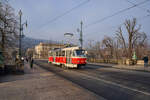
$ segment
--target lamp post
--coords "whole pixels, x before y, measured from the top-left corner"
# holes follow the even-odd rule
[[[80,34],[80,38],[79,38],[81,49],[83,46],[83,34],[82,30],[83,22],[81,21],[80,25],[81,23],[81,28],[76,30],[78,31],[77,32],[81,33]]]
[[[20,27],[19,31],[20,29],[19,36],[19,59],[21,59],[22,54],[21,51],[22,46],[21,48],[22,44],[21,46],[22,39],[21,41],[23,35],[22,31],[23,33],[23,27],[25,24],[27,28],[27,20],[26,22],[22,24],[22,11],[20,9],[19,13],[20,21]]]
[[[21,23],[23,22],[21,22],[22,18],[22,11],[20,9],[19,13],[20,21],[20,27],[19,40],[19,59],[21,59],[21,33],[22,27]]]

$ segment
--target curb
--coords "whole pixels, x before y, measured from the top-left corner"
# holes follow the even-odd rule
[[[150,67],[147,68],[143,67],[143,69],[139,69],[135,69],[135,65],[134,68],[129,68],[126,66],[128,68],[125,68],[125,66],[126,65],[117,65],[113,64],[115,65],[111,64],[113,65],[109,64],[107,66],[107,64],[93,63],[87,63],[90,65],[97,65],[107,67],[111,67],[116,69],[129,70],[135,71],[146,72],[150,72]],[[124,66],[124,67],[119,67],[120,66]],[[131,65],[130,67],[132,67]],[[137,67],[139,68],[139,66]]]
[[[135,68],[130,68],[126,67],[128,68],[122,67],[112,66],[113,68],[126,70],[136,71],[145,72],[150,72],[150,68],[147,68],[143,67],[142,69],[138,69],[139,67],[137,69],[134,67]],[[132,67],[131,65],[130,67]],[[124,66],[124,65],[123,64],[123,66]]]
[[[98,63],[86,63],[89,65],[98,65],[106,67],[112,67],[116,64],[110,64]]]

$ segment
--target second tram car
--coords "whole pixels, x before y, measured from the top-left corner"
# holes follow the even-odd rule
[[[86,64],[86,59],[87,61],[86,55],[87,51],[84,51],[86,50],[79,48],[81,47],[67,47],[69,48],[57,49],[49,51],[49,58],[48,62],[54,64],[61,65],[62,67],[75,68],[80,68],[80,66],[85,66]]]

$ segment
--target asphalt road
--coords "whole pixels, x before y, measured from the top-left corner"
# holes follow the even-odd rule
[[[35,64],[39,65],[40,67],[45,69],[56,74],[57,75],[66,79],[80,86],[81,87],[86,89],[108,100],[150,100],[150,73],[127,70],[116,69],[111,67],[91,65],[87,65],[83,68],[79,69],[64,69],[54,65],[48,64],[47,61],[43,61],[39,60],[34,62],[36,63]]]

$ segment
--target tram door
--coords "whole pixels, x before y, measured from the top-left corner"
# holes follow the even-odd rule
[[[71,52],[72,51],[68,50],[66,52],[66,60],[69,65],[71,62]]]

